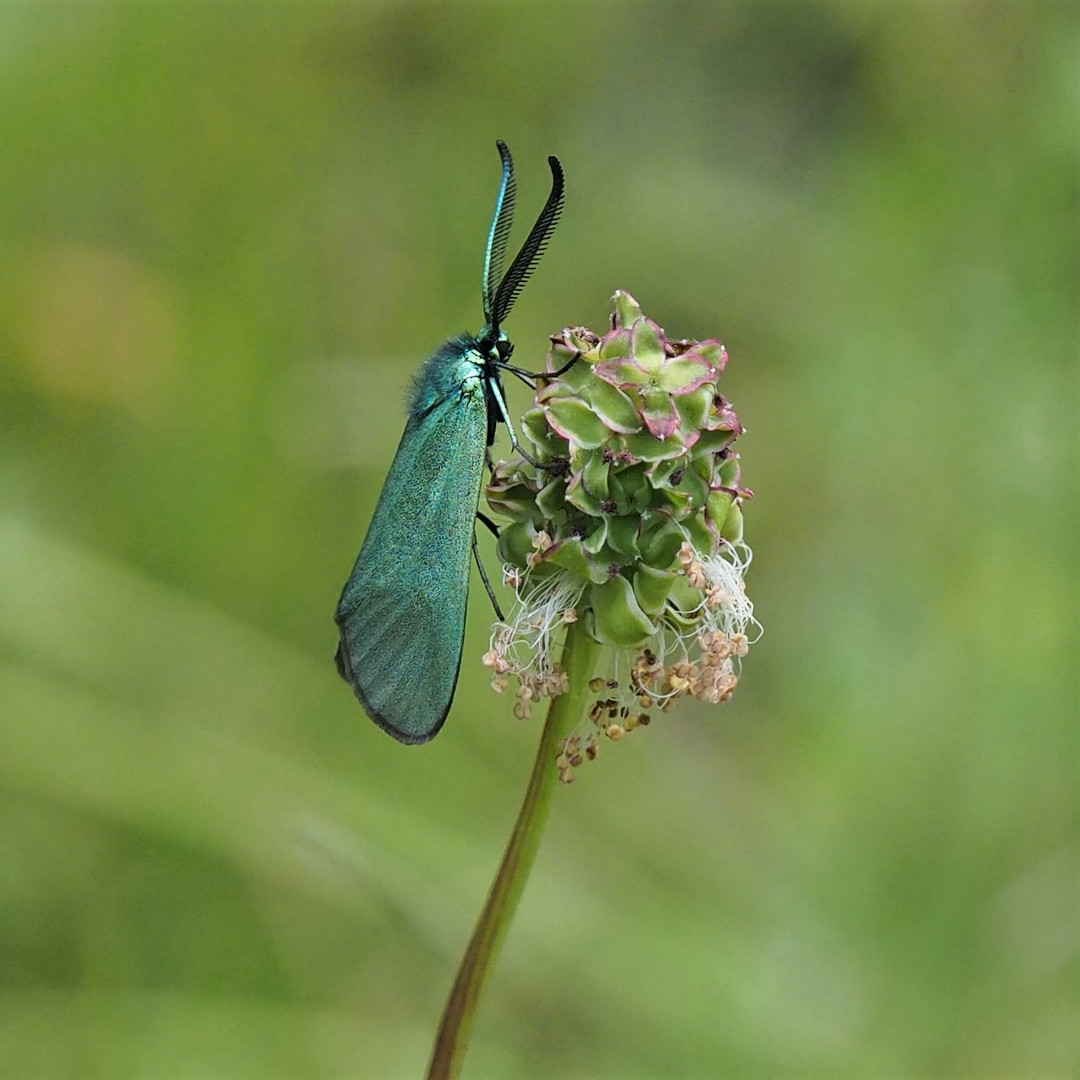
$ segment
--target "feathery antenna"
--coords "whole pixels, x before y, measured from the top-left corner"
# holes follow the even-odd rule
[[[548,159],[553,178],[553,186],[546,203],[527,238],[498,287],[490,311],[486,312],[487,323],[496,331],[509,313],[521,290],[533,271],[544,251],[561,213],[564,199],[564,177],[562,168],[557,158],[551,155]],[[509,154],[507,150],[504,160],[504,177]],[[497,224],[493,228],[493,239],[498,231]],[[500,153],[505,149],[505,145],[500,143]],[[505,250],[505,236],[502,241]],[[501,212],[496,217],[497,223]]]
[[[497,139],[497,145],[502,161],[502,177],[494,214],[489,233],[485,256],[483,284],[483,301],[485,321],[491,325],[494,308],[494,302],[504,265],[506,248],[514,213],[516,189],[512,157],[505,142]]]

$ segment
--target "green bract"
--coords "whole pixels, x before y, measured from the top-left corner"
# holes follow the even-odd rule
[[[658,633],[656,620],[663,611],[681,607],[678,587],[686,582],[678,557],[687,542],[701,557],[715,556],[724,541],[739,543],[742,534],[741,499],[752,494],[740,486],[738,456],[731,447],[742,430],[738,417],[717,387],[728,357],[720,341],[670,341],[627,292],[616,292],[611,330],[602,337],[584,328],[568,329],[553,338],[546,369],[555,372],[577,353],[581,356],[569,370],[543,384],[521,427],[539,467],[520,459],[498,464],[485,491],[491,509],[511,522],[502,528],[498,548],[504,563],[526,572],[533,588],[549,575],[568,572],[582,585],[581,606],[597,641],[616,646],[640,646]]]

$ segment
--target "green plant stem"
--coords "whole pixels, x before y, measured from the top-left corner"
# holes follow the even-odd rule
[[[443,1013],[426,1080],[454,1080],[460,1073],[482,991],[511,923],[537,852],[558,779],[555,763],[561,740],[572,731],[584,713],[590,681],[600,647],[579,623],[569,624],[561,661],[569,682],[568,691],[551,701],[527,790],[513,832],[464,956]]]

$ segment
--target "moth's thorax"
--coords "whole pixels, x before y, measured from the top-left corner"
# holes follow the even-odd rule
[[[441,402],[450,398],[484,396],[484,375],[489,363],[481,342],[468,333],[446,342],[426,360],[413,382],[410,410],[413,415],[422,416]]]

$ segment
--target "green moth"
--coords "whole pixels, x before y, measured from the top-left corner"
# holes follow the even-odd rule
[[[564,179],[559,160],[549,156],[553,188],[530,233],[506,273],[502,273],[515,202],[514,164],[506,144],[499,140],[502,176],[486,247],[482,285],[485,325],[477,337],[466,333],[444,343],[424,363],[413,383],[407,423],[361,550],[334,614],[341,635],[335,658],[339,673],[351,686],[366,712],[382,729],[404,744],[427,743],[442,728],[453,698],[461,662],[468,593],[470,553],[476,553],[475,520],[494,526],[476,512],[484,467],[499,421],[506,423],[512,444],[522,453],[509,418],[500,372],[506,370],[527,379],[536,375],[509,364],[513,348],[501,326],[544,251],[563,207]]]

